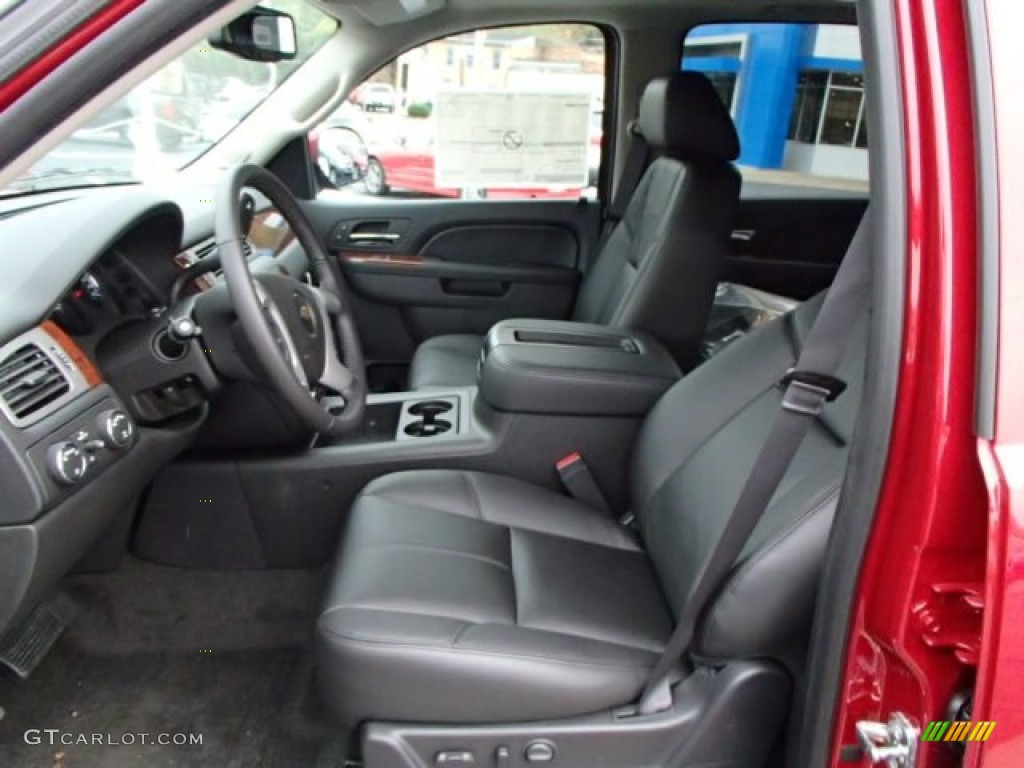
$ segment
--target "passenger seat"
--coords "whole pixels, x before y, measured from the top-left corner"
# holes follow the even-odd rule
[[[641,178],[622,219],[609,236],[591,270],[584,277],[572,320],[647,332],[664,344],[685,371],[699,363],[701,340],[725,257],[739,198],[741,177],[732,163],[739,155],[739,140],[730,115],[707,76],[696,72],[682,72],[654,80],[644,89],[637,129],[657,156]],[[473,385],[483,339],[475,335],[445,335],[426,340],[415,352],[410,369],[410,389]]]

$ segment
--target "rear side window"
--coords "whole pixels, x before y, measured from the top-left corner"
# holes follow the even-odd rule
[[[593,25],[568,23],[481,29],[432,41],[401,55],[359,85],[318,130],[317,163],[323,187],[334,187],[347,195],[404,199],[422,197],[470,199],[575,199],[595,196],[602,157],[602,133],[607,56],[604,32]]]
[[[863,69],[858,28],[847,25],[779,23],[706,24],[695,28],[686,36],[680,67],[706,73],[733,116],[742,143],[739,161],[745,180],[866,191],[868,176],[868,143]]]

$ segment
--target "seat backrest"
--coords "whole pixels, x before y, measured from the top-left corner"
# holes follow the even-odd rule
[[[676,616],[700,568],[714,548],[781,404],[782,390],[776,383],[793,363],[823,300],[821,295],[730,346],[671,388],[652,409],[641,431],[633,458],[632,499],[640,530],[670,606]],[[803,658],[821,565],[843,476],[862,386],[868,315],[866,309],[851,338],[839,376],[849,384],[847,391],[817,418],[722,590],[705,611],[696,635],[695,653],[716,659],[769,657],[798,670]]]
[[[665,344],[685,370],[697,364],[701,339],[727,252],[742,181],[732,162],[739,155],[739,142],[731,117],[708,78],[698,72],[681,72],[649,82],[642,99],[637,127],[656,157],[641,178],[622,219],[611,233],[581,287],[573,320],[646,331]]]

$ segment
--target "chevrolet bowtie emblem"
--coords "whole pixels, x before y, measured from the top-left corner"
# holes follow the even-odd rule
[[[317,327],[316,314],[312,306],[307,302],[300,300],[298,303],[298,309],[300,320],[310,335],[315,335],[317,331]]]

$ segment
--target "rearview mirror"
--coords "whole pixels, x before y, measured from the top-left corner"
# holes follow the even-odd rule
[[[243,14],[209,37],[209,42],[212,47],[232,53],[247,60],[272,63],[284,60],[294,59],[297,53],[297,39],[294,19],[286,13],[258,6]]]

